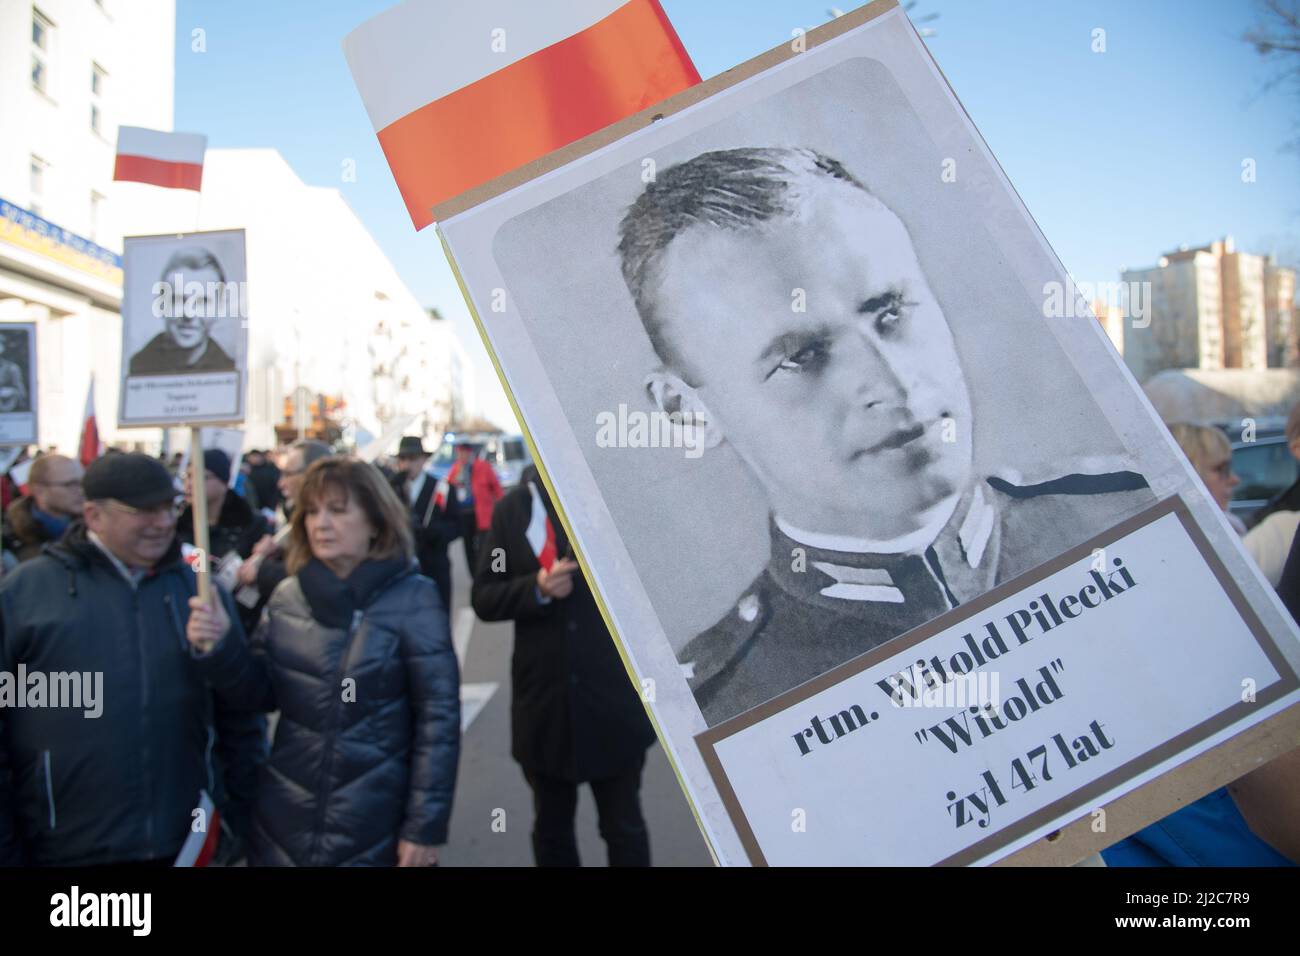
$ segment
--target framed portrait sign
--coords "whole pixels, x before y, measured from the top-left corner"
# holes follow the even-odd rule
[[[121,427],[242,423],[247,365],[248,288],[244,230],[229,230],[126,238],[124,244],[123,334],[119,421]]]
[[[1087,309],[1076,305],[1068,276],[900,9],[880,1],[434,211],[448,255],[529,436],[568,533],[717,858],[725,864],[987,864],[1003,860],[1074,863],[1295,745],[1300,694],[1298,633]]]
[[[26,445],[38,443],[38,406],[36,334],[36,323],[0,323],[0,446]]]

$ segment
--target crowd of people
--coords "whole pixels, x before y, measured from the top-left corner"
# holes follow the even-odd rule
[[[82,699],[0,708],[0,865],[175,865],[200,831],[206,861],[276,866],[435,865],[448,832],[460,754],[459,667],[450,636],[451,546],[460,537],[472,573],[471,602],[483,619],[516,621],[512,713],[513,753],[535,798],[534,851],[539,866],[579,863],[574,829],[577,787],[591,783],[610,865],[649,866],[649,839],[640,804],[640,775],[654,731],[561,533],[559,554],[536,553],[528,537],[535,510],[559,528],[534,470],[507,495],[474,444],[463,444],[449,473],[435,476],[420,438],[407,437],[394,460],[368,463],[313,440],[299,440],[277,455],[252,450],[238,464],[218,448],[203,452],[201,487],[183,458],[111,451],[86,466],[58,454],[38,455],[6,510],[4,574],[0,579],[0,673],[40,673],[71,686],[94,685],[100,713],[90,720]],[[206,552],[196,548],[193,510],[197,494],[207,507]],[[199,596],[199,566],[212,582],[207,601]]]
[[[0,865],[174,865],[195,830],[196,809],[211,801],[211,860],[256,865],[435,865],[448,832],[460,752],[459,667],[450,636],[451,546],[461,538],[471,575],[471,605],[482,621],[515,621],[511,715],[512,754],[534,796],[533,851],[538,866],[578,865],[575,814],[579,786],[590,784],[610,865],[649,866],[651,845],[640,802],[641,773],[654,734],[542,482],[531,467],[508,493],[471,442],[460,446],[450,471],[438,476],[419,437],[405,437],[394,459],[372,464],[304,439],[275,454],[251,450],[237,463],[218,448],[203,452],[201,489],[183,459],[111,451],[88,465],[54,453],[34,458],[22,489],[5,487],[4,573],[0,580],[0,673],[42,673],[50,681],[102,680],[78,700],[0,707]],[[1102,852],[1107,865],[1286,865],[1300,855],[1291,807],[1300,765],[1294,753],[1194,802]],[[1231,445],[1218,428],[1175,422],[1170,432],[1294,614],[1300,611],[1300,560],[1293,545],[1300,522],[1300,482],[1252,517],[1250,530],[1229,511],[1233,486]],[[193,511],[196,493],[206,503],[209,600],[199,597]],[[1300,460],[1300,405],[1285,427],[1292,453]]]

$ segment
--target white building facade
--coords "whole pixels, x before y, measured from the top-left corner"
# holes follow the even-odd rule
[[[0,4],[0,173],[0,321],[37,323],[40,445],[65,451],[76,448],[91,373],[95,374],[100,433],[110,442],[157,441],[157,431],[116,432],[113,401],[120,348],[121,238],[168,207],[194,201],[163,191],[112,181],[118,124],[170,130],[173,116],[175,0],[41,0],[35,3],[7,1]]]
[[[118,124],[172,130],[174,105],[175,0],[5,0],[0,3],[0,238],[0,321],[37,323],[40,446],[75,451],[92,374],[100,436],[108,443],[156,451],[162,440],[161,430],[116,428],[121,340],[122,236],[243,227],[247,233],[249,293],[249,372],[245,447],[271,447],[285,416],[285,399],[301,387],[314,394],[343,398],[352,433],[363,439],[405,421],[405,431],[437,438],[450,420],[478,412],[469,364],[449,325],[422,309],[337,190],[306,186],[275,150],[208,150],[201,193],[112,181]]]

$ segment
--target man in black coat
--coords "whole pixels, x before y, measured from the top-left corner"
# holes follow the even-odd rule
[[[265,721],[260,715],[241,711],[212,691],[199,671],[184,634],[189,600],[196,592],[195,574],[182,559],[175,531],[174,486],[165,466],[149,456],[133,453],[102,457],[86,471],[84,518],[73,525],[61,541],[6,576],[0,584],[0,675],[26,674],[29,690],[34,676],[43,675],[50,691],[59,683],[82,686],[72,705],[0,706],[0,866],[22,864],[72,866],[131,863],[170,865],[191,833],[201,790],[207,790],[237,834],[247,825],[258,768],[266,756]],[[214,589],[233,618],[231,600],[218,585]]]
[[[447,548],[461,533],[459,510],[447,481],[436,479],[426,467],[429,456],[418,436],[405,436],[400,440],[398,458],[400,469],[391,481],[392,488],[409,509],[416,554],[421,573],[435,582],[448,615],[451,608],[451,572]]]
[[[266,451],[254,450],[247,456],[250,467],[248,481],[253,486],[257,507],[274,511],[281,502],[282,498],[279,486],[282,471],[268,457]],[[286,462],[286,468],[291,466]]]
[[[569,542],[534,468],[529,467],[516,487],[495,506],[489,531],[483,541],[472,591],[473,608],[484,621],[516,621],[512,674],[512,752],[534,793],[535,819],[532,840],[538,866],[579,866],[574,824],[578,784],[589,781],[597,805],[600,832],[607,845],[610,866],[649,866],[649,840],[638,797],[646,749],[656,737],[593,597],[571,555]]]

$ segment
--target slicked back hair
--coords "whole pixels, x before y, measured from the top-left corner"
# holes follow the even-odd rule
[[[220,263],[212,253],[206,249],[197,246],[184,248],[174,253],[168,260],[162,272],[163,281],[170,281],[172,275],[178,272],[185,273],[202,269],[210,268],[217,273],[218,281],[224,283],[226,279],[225,272]]]
[[[697,226],[726,230],[754,228],[776,220],[795,217],[802,199],[815,187],[834,180],[872,194],[840,162],[811,149],[771,147],[710,151],[660,171],[626,213],[620,225],[619,253],[623,275],[656,354],[666,364],[682,371],[683,361],[664,334],[655,299],[662,257],[672,241],[685,231]]]

